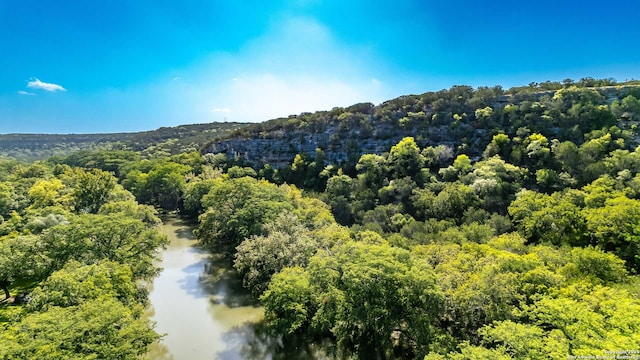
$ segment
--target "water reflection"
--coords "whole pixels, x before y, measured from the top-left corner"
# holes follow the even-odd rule
[[[160,266],[164,269],[155,280],[149,296],[153,311],[150,318],[156,322],[156,330],[162,334],[166,334],[161,343],[165,350],[156,345],[149,354],[150,359],[213,359],[228,348],[224,334],[235,327],[248,323],[256,323],[262,319],[262,309],[247,300],[251,297],[243,290],[231,269],[220,267],[223,263],[196,246],[196,242],[192,234],[193,226],[176,218],[164,218],[162,232],[168,236],[171,245],[163,252]]]
[[[229,307],[246,307],[248,306],[259,307],[259,304],[243,286],[240,278],[236,271],[232,268],[228,261],[221,256],[211,255],[204,267],[205,274],[200,279],[201,284],[212,296],[212,301],[217,304],[223,304]]]
[[[160,266],[164,269],[155,280],[149,296],[152,307],[148,316],[157,323],[156,330],[165,336],[160,344],[154,344],[147,358],[164,360],[173,359],[222,359],[226,360],[249,359],[316,359],[335,358],[326,354],[327,346],[310,345],[287,339],[286,344],[280,339],[270,335],[263,324],[263,309],[242,286],[240,278],[227,261],[198,248],[192,232],[194,226],[174,217],[166,217],[161,231],[168,236],[171,245],[163,252]]]
[[[228,360],[249,359],[271,359],[277,348],[282,348],[282,342],[268,335],[261,324],[247,323],[235,327],[223,334],[223,338],[228,345],[227,349],[221,351],[216,355],[220,359]]]
[[[267,330],[263,322],[257,323],[246,323],[235,327],[223,334],[223,338],[228,343],[228,348],[218,353],[216,358],[225,360],[254,359],[293,360],[322,359],[327,359],[344,358],[337,355],[332,345],[327,341],[323,342],[319,345],[315,343],[310,343],[301,339],[290,338],[284,341],[280,337],[276,338],[271,335]]]

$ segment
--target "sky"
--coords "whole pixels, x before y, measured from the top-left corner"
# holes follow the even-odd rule
[[[221,121],[257,122],[363,102],[377,103],[403,95],[435,91],[457,85],[512,87],[550,80],[612,77],[620,81],[640,78],[640,25],[636,18],[640,10],[639,0],[608,2],[589,0],[488,1],[370,0],[293,0],[289,1],[225,0],[135,0],[0,0],[0,133],[94,133],[144,131],[166,126]]]

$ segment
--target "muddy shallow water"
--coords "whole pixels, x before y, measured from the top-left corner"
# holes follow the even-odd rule
[[[232,360],[247,359],[328,359],[327,350],[332,346],[325,341],[321,345],[303,340],[295,340],[284,345],[282,340],[267,334],[263,322],[263,309],[241,285],[240,278],[227,261],[199,247],[192,232],[195,226],[176,217],[164,217],[161,231],[168,237],[170,244],[162,253],[159,265],[163,270],[150,286],[148,315],[156,324],[156,331],[165,336],[159,343],[152,345],[147,358],[152,360],[165,359],[185,360],[214,359]]]
[[[165,335],[161,343],[153,346],[149,358],[154,359],[238,359],[251,358],[258,351],[268,358],[268,348],[276,346],[277,341],[266,336],[263,332],[256,329],[263,316],[263,309],[253,302],[248,293],[241,288],[237,274],[231,270],[226,262],[213,257],[204,250],[199,248],[192,233],[193,225],[174,217],[166,217],[161,231],[169,237],[170,245],[163,251],[159,266],[163,269],[152,285],[149,296],[151,306],[149,310],[150,318],[156,322],[156,331]]]

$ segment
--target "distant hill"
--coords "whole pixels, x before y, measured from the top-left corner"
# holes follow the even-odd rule
[[[487,87],[454,86],[449,89],[417,95],[404,95],[377,105],[366,103],[275,119],[260,123],[213,123],[165,127],[152,131],[132,133],[51,135],[47,134],[16,134],[0,135],[0,154],[21,160],[43,159],[52,156],[64,156],[79,150],[132,150],[148,157],[164,156],[193,151],[225,155],[229,159],[258,168],[265,164],[278,168],[289,165],[297,154],[311,158],[317,155],[315,149],[321,149],[325,160],[329,163],[353,166],[362,154],[370,153],[379,154],[387,151],[404,137],[412,136],[421,148],[441,146],[440,151],[452,154],[467,154],[473,158],[479,158],[494,136],[502,132],[519,142],[529,134],[538,133],[558,141],[570,141],[580,146],[591,132],[614,126],[623,132],[619,134],[626,139],[625,146],[630,149],[640,144],[640,109],[636,108],[640,94],[640,80],[617,83],[612,79],[584,78],[576,82],[571,81],[534,83],[505,90],[501,86]]]
[[[82,134],[10,134],[0,135],[0,154],[9,157],[25,161],[44,159],[53,156],[65,156],[75,151],[104,149],[117,150],[132,150],[151,156],[171,155],[183,152],[199,151],[203,145],[216,138],[224,136],[233,131],[249,125],[248,123],[228,122],[230,123],[214,123],[185,125],[174,127],[164,127],[151,131],[128,133]]]

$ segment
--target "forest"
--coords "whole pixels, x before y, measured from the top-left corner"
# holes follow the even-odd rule
[[[158,232],[159,213],[173,212],[197,222],[196,237],[203,247],[224,256],[242,278],[242,283],[264,307],[266,327],[286,345],[330,341],[334,358],[387,359],[565,359],[569,356],[607,356],[618,351],[640,351],[640,88],[638,84],[586,78],[579,81],[549,82],[511,89],[458,86],[443,91],[400,97],[376,106],[343,107],[244,127],[228,137],[267,138],[284,127],[294,131],[323,131],[335,123],[335,149],[316,148],[312,153],[297,153],[284,165],[262,163],[237,152],[212,153],[210,144],[196,151],[175,153],[146,153],[129,149],[84,151],[27,163],[6,157],[0,160],[0,284],[7,299],[0,306],[0,359],[139,358],[160,336],[143,314],[148,301],[145,285],[160,271],[153,262],[168,240]],[[376,124],[385,122],[392,133],[379,138],[402,137],[385,149],[334,159],[330,152],[343,151],[339,137],[356,131],[375,142]]]
[[[131,150],[149,157],[168,156],[183,152],[197,151],[206,143],[235,129],[248,125],[244,123],[226,122],[222,123],[195,124],[172,127],[165,127],[150,131],[123,133],[84,134],[0,134],[0,154],[6,157],[27,162],[55,157],[63,157],[73,153],[78,153],[83,151],[120,150]]]

